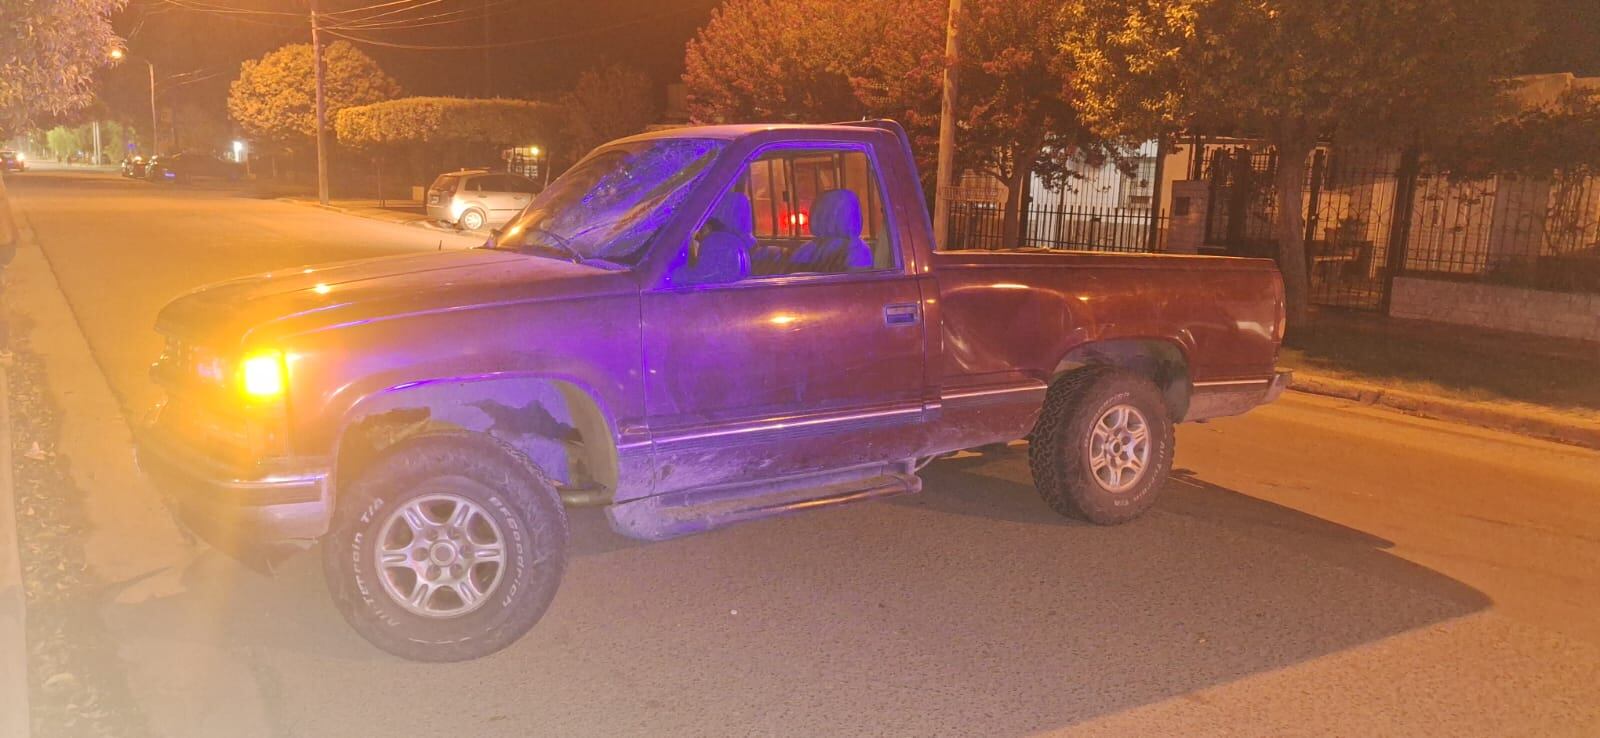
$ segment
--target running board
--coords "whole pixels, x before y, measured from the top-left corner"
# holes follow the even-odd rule
[[[613,505],[606,509],[613,531],[630,538],[657,541],[708,531],[737,523],[789,513],[920,491],[922,482],[911,470],[910,461],[859,468],[667,493]]]

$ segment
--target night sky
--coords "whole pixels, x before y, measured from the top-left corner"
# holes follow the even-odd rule
[[[552,97],[568,87],[582,70],[611,61],[636,66],[664,85],[681,75],[684,46],[721,0],[412,0],[408,3],[352,14],[361,17],[408,6],[416,9],[381,17],[373,22],[397,22],[409,27],[345,31],[351,35],[388,43],[443,47],[536,41],[490,49],[424,50],[357,44],[405,87],[408,94],[469,96]],[[237,76],[240,63],[285,44],[309,42],[306,0],[135,0],[116,18],[116,28],[128,41],[129,52],[155,60],[163,100],[220,112],[229,82]],[[140,111],[145,102],[143,64],[127,64],[106,73],[102,96],[114,112]],[[374,6],[386,0],[323,0],[323,12]],[[243,9],[243,13],[214,12],[220,8]]]

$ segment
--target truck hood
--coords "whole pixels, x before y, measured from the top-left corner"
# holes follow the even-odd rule
[[[157,331],[222,349],[232,342],[244,343],[263,334],[286,335],[354,322],[514,302],[606,294],[635,289],[630,274],[513,252],[475,249],[373,258],[269,272],[210,284],[174,299],[158,313]]]

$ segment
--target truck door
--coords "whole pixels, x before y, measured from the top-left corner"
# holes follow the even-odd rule
[[[884,205],[882,182],[867,146],[810,144],[769,147],[757,152],[703,222],[680,267],[669,273],[664,284],[643,294],[646,406],[657,459],[657,492],[902,459],[913,454],[922,414],[925,335],[918,283],[909,270]],[[696,274],[714,260],[723,274]]]

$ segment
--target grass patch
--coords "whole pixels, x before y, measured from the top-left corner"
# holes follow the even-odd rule
[[[1505,335],[1456,327],[1400,321],[1372,321],[1326,319],[1291,334],[1280,356],[1281,366],[1338,379],[1368,383],[1392,389],[1484,402],[1505,402],[1532,405],[1600,421],[1600,349],[1557,340]]]

